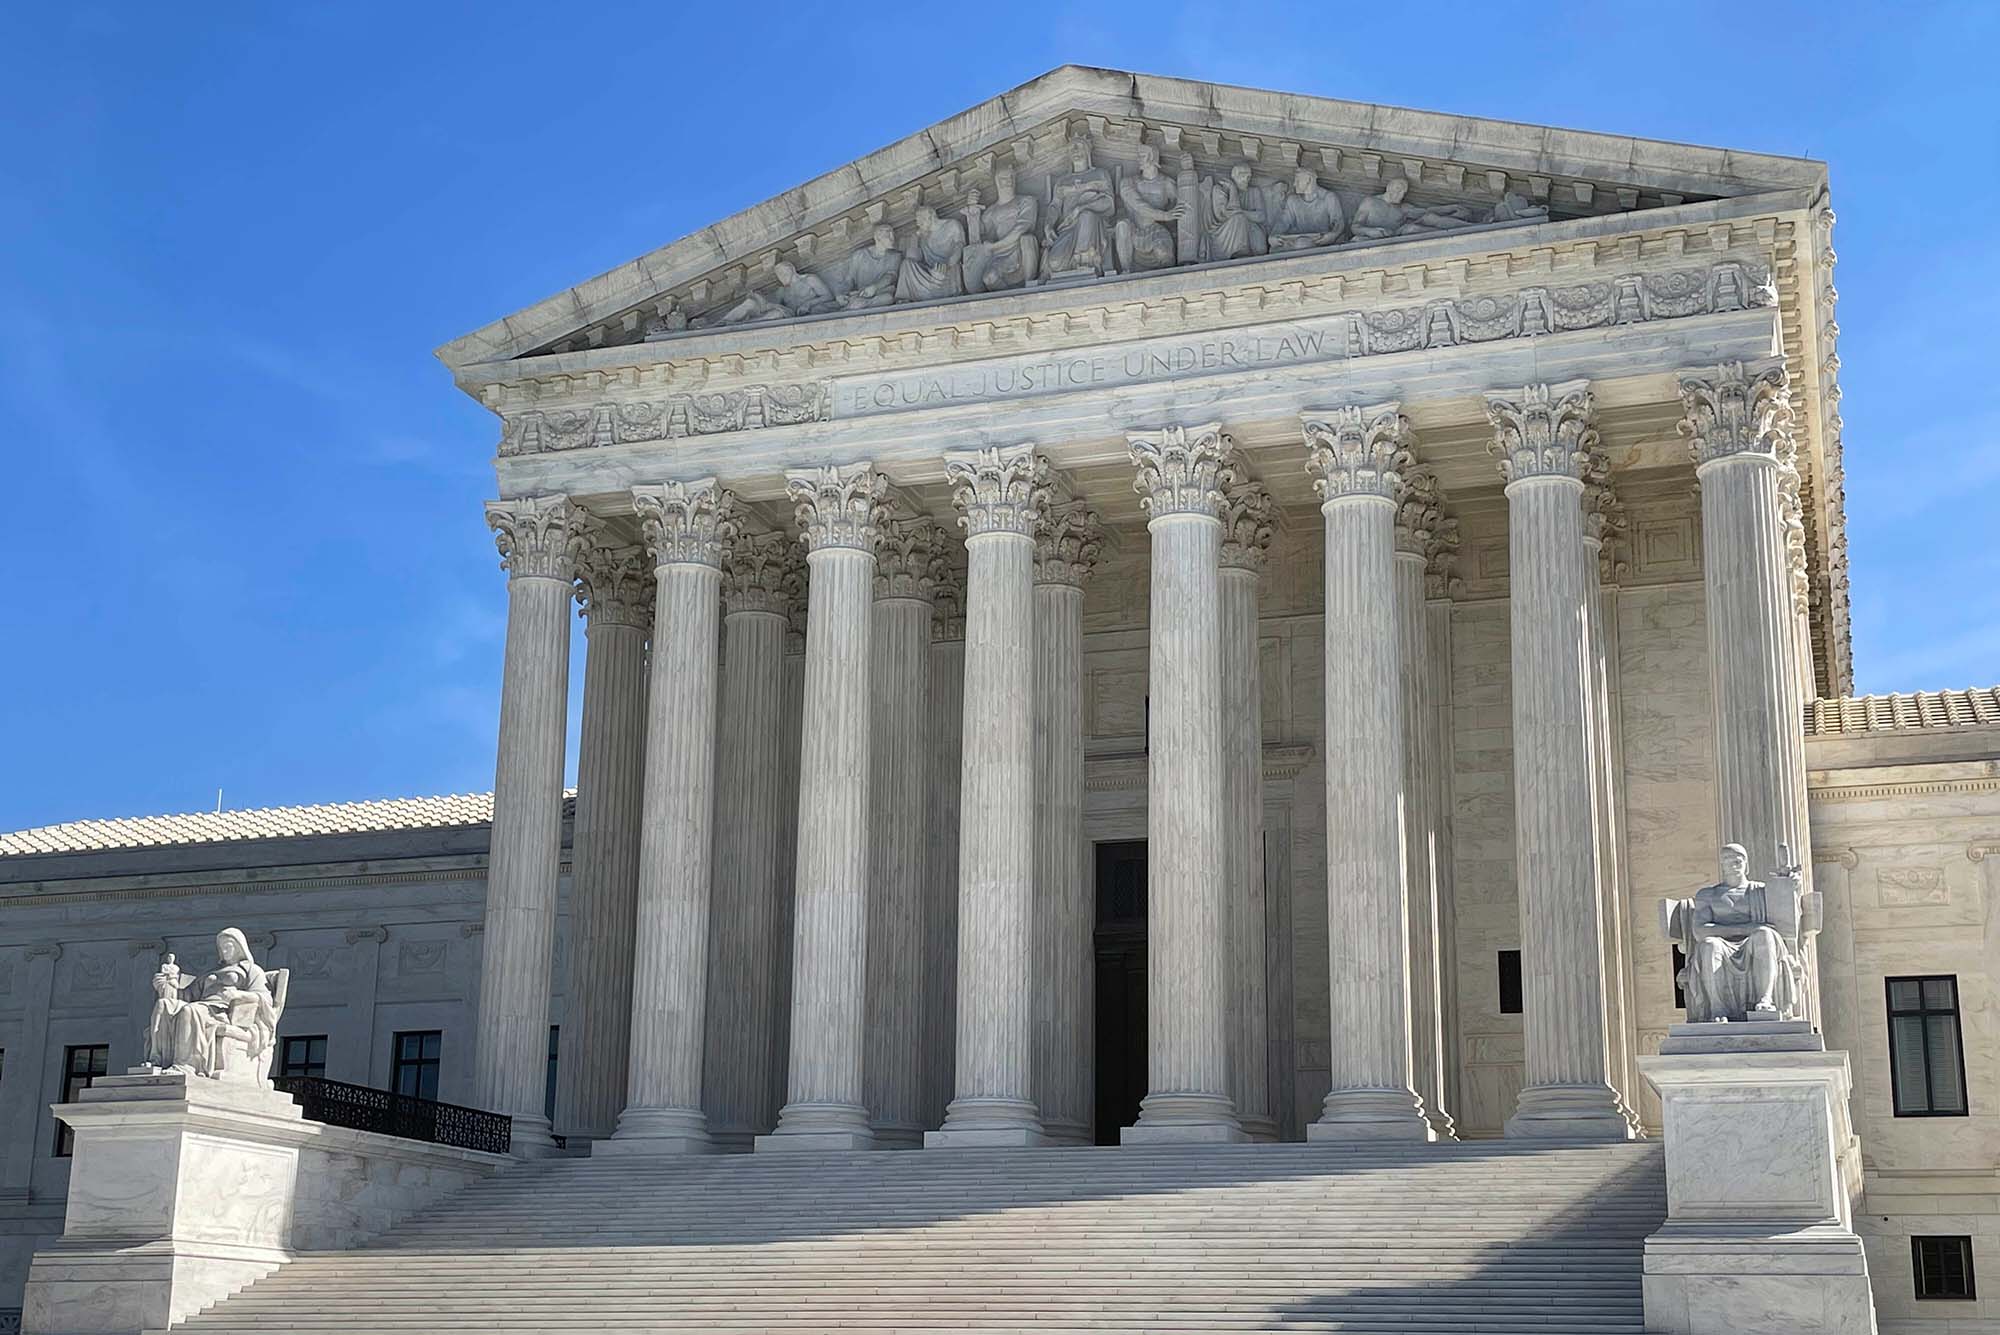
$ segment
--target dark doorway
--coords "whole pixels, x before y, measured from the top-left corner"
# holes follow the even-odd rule
[[[1117,1145],[1121,1128],[1135,1123],[1148,1086],[1147,1041],[1147,844],[1143,839],[1095,844],[1095,1141],[1101,1145]]]

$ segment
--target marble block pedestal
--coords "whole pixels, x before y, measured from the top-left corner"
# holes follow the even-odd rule
[[[301,1148],[312,1134],[294,1100],[255,1083],[168,1073],[102,1078],[77,1103],[58,1106],[56,1112],[74,1131],[74,1151],[63,1238],[33,1258],[25,1295],[22,1330],[33,1335],[109,1335],[168,1327],[235,1292],[287,1261]]]
[[[1640,1070],[1663,1100],[1669,1219],[1646,1243],[1643,1282],[1646,1329],[1670,1335],[1751,1335],[1780,1331],[1872,1335],[1876,1327],[1865,1254],[1852,1225],[1852,1201],[1859,1185],[1859,1151],[1847,1112],[1852,1079],[1846,1052],[1830,1052],[1805,1021],[1675,1025],[1656,1056],[1640,1058]]]

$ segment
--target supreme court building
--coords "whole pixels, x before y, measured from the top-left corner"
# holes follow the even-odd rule
[[[295,962],[294,1023],[335,1036],[341,1078],[385,1082],[392,1034],[442,1032],[445,1096],[512,1116],[516,1154],[654,1155],[1302,1140],[1625,1140],[1659,1133],[1661,1105],[1638,1071],[1678,1019],[1677,956],[1657,906],[1715,882],[1718,844],[1742,844],[1757,882],[1797,865],[1826,922],[1801,936],[1805,1020],[1851,1054],[1871,1272],[1886,1328],[1933,1329],[1912,1288],[1911,1237],[1959,1233],[1995,1267],[2000,950],[2000,698],[1852,699],[1831,208],[1825,164],[1066,67],[440,348],[455,383],[495,416],[497,494],[485,505],[506,574],[507,625],[495,792],[474,809],[136,836],[70,826],[6,837],[0,862],[21,957],[0,1037],[32,1031],[26,983],[45,986],[38,1062],[54,1069],[76,961],[104,952],[119,1024],[133,1006],[137,898],[173,889],[190,938],[239,917]],[[1954,979],[1955,1120],[1905,1123],[1910,1057],[1890,1016],[1896,978]],[[576,791],[564,787],[571,634],[587,640]],[[56,1186],[43,1118],[7,1182]],[[30,1113],[50,1089],[0,1094]]]

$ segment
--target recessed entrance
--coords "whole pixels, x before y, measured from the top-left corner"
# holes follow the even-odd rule
[[[1147,844],[1143,839],[1095,844],[1095,1128],[1095,1142],[1100,1145],[1117,1145],[1120,1129],[1136,1122],[1148,1084],[1147,1043]]]

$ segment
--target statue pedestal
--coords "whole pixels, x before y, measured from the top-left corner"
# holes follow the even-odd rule
[[[1640,1058],[1640,1070],[1662,1097],[1670,1216],[1646,1242],[1643,1285],[1646,1329],[1671,1335],[1713,1335],[1783,1331],[1873,1335],[1876,1326],[1865,1255],[1852,1226],[1852,1201],[1860,1186],[1859,1151],[1847,1113],[1851,1082],[1847,1053],[1829,1052],[1807,1022],[1674,1025],[1657,1056]]]
[[[275,1269],[287,1260],[300,1148],[314,1133],[295,1101],[252,1081],[220,1080],[171,1072],[102,1078],[76,1102],[53,1110],[74,1131],[74,1151],[63,1238],[33,1257],[24,1302],[23,1335],[118,1335],[175,1324]]]

